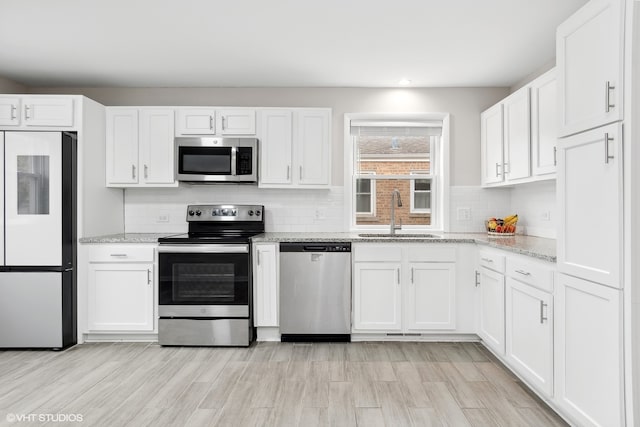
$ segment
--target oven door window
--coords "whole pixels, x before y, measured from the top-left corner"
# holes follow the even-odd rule
[[[180,174],[205,175],[230,175],[232,172],[232,147],[179,147],[178,152],[179,159],[178,166]]]
[[[159,258],[159,303],[163,305],[247,305],[249,291],[248,258],[247,254],[208,254],[160,253]]]

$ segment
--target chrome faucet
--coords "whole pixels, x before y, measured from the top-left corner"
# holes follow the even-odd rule
[[[400,230],[402,226],[402,221],[400,218],[400,224],[398,225],[395,224],[395,208],[397,203],[397,207],[402,207],[402,202],[400,193],[398,189],[394,189],[392,193],[391,202],[391,206],[390,229],[390,234],[395,234],[395,230]],[[397,198],[397,202],[396,201]]]

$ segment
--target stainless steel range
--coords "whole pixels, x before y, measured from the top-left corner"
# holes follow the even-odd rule
[[[188,233],[159,239],[159,344],[164,345],[197,346],[248,346],[253,339],[252,304],[251,237],[264,232],[264,205],[189,205],[187,211]]]

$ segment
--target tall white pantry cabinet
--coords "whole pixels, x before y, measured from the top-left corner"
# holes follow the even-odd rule
[[[560,113],[558,146],[557,189],[559,216],[558,239],[558,275],[555,304],[555,401],[574,424],[584,426],[615,426],[632,425],[625,413],[623,311],[623,206],[624,186],[623,175],[624,153],[623,147],[624,42],[625,0],[592,0],[557,28],[557,72]]]

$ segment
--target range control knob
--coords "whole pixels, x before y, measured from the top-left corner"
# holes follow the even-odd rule
[[[255,213],[256,216],[260,216],[261,215],[261,211],[260,210],[256,210]]]
[[[194,214],[195,214],[193,210],[189,210],[188,213],[189,216],[194,216]]]
[[[253,210],[249,210],[248,213],[249,216],[253,216],[254,215],[254,211]]]
[[[213,209],[212,212],[212,216],[216,216],[219,215],[219,210],[217,209]]]
[[[195,213],[196,216],[201,216],[202,212],[200,210],[196,210]]]
[[[237,211],[238,210],[234,209],[231,211],[231,215],[233,216],[236,216],[237,215]]]

